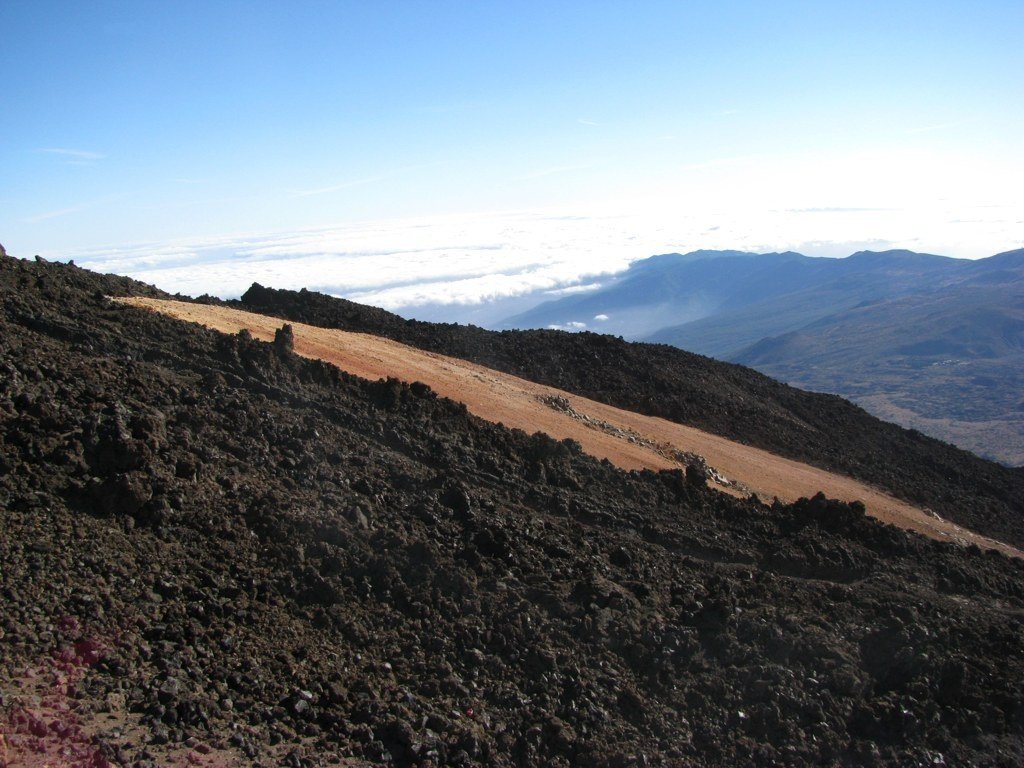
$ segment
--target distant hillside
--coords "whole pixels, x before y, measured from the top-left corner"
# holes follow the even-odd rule
[[[728,250],[656,256],[636,263],[600,290],[543,304],[504,322],[506,327],[556,327],[571,330],[583,327],[661,343],[751,366],[800,387],[847,396],[879,416],[1011,465],[1024,464],[1024,423],[1019,395],[1024,371],[1015,329],[1020,319],[1021,252],[1015,251],[975,262],[906,251],[860,252],[843,259],[811,258],[792,253],[759,255]]]
[[[945,438],[981,455],[1016,465],[1024,464],[1024,250],[968,264],[956,281],[940,289],[842,310],[792,333],[766,338],[731,358],[803,388],[841,393],[881,416]]]
[[[629,343],[613,337],[552,331],[487,331],[480,328],[407,320],[382,310],[307,291],[275,290],[253,285],[234,306],[305,323],[377,334],[428,350],[462,358],[620,407],[686,424],[830,470],[838,471],[874,484],[979,531],[1016,544],[1024,543],[1024,471],[1008,469],[927,437],[881,421],[839,397],[806,393],[744,367],[720,362],[664,345]]]
[[[937,285],[956,272],[963,263],[949,258],[896,251],[880,254],[861,253],[846,259],[813,258],[790,252],[759,254],[730,251],[698,251],[686,254],[666,254],[635,262],[628,270],[598,290],[545,303],[529,311],[507,319],[498,327],[581,329],[664,343],[724,359],[766,336],[792,331],[842,308],[919,289],[924,284]]]

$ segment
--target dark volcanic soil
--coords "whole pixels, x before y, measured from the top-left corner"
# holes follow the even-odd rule
[[[932,509],[963,526],[1024,548],[1024,468],[1008,468],[918,433],[880,420],[840,397],[801,391],[741,366],[724,363],[668,346],[625,342],[619,338],[588,333],[572,334],[556,331],[487,331],[476,327],[408,321],[386,311],[307,291],[273,290],[254,284],[238,304],[246,309],[310,324],[378,334],[410,345],[461,358],[622,408],[685,424],[879,486],[901,498]]]
[[[822,498],[774,507],[722,496],[680,473],[626,473],[588,458],[574,445],[485,424],[423,386],[359,380],[291,354],[286,333],[273,345],[232,337],[108,302],[103,294],[145,292],[144,287],[65,266],[0,258],[0,735],[0,765],[38,764],[63,748],[65,765],[393,765],[397,766],[1018,765],[1024,760],[1024,562],[923,539],[866,519],[861,509]]]

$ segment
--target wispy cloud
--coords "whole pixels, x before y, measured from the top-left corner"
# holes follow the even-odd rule
[[[954,127],[970,122],[972,120],[963,119],[959,120],[933,124],[908,129],[904,132],[911,135],[942,130],[942,129]]]
[[[23,221],[29,224],[35,224],[77,213],[94,208],[99,208],[107,204],[113,203],[123,199],[127,195],[110,195],[83,201],[61,208],[46,211],[26,217]]]
[[[889,207],[811,207],[809,208],[794,208],[784,209],[784,212],[791,213],[854,213],[895,211],[900,209]]]
[[[590,120],[582,118],[578,118],[576,122],[583,125],[592,126],[600,126],[600,123]]]
[[[84,210],[88,206],[84,204],[80,204],[41,213],[26,218],[25,223],[34,224],[57,218]]]
[[[292,193],[292,197],[307,197],[328,194],[340,191],[347,189],[371,184],[391,178],[390,174],[379,175],[350,180],[329,186],[296,191]]]
[[[352,188],[368,185],[388,180],[419,170],[439,166],[441,162],[433,162],[413,165],[361,178],[347,180],[327,186],[293,191],[291,197],[298,198],[329,194]]]
[[[585,283],[587,284],[573,285],[562,288],[557,288],[544,291],[545,295],[558,297],[588,292],[596,291],[602,287],[602,283],[598,282]]]
[[[585,170],[591,168],[592,164],[576,164],[574,165],[567,165],[553,166],[535,171],[516,177],[517,180],[531,180],[557,174],[566,173],[581,170]]]
[[[128,203],[132,211],[168,211],[172,209],[187,209],[208,206],[219,206],[253,202],[265,199],[263,195],[229,195],[216,197],[197,197],[175,201],[143,204],[136,204]]]
[[[737,157],[720,158],[704,162],[688,164],[678,167],[677,171],[691,171],[722,167],[746,162],[752,159],[750,156],[735,156]]]
[[[65,148],[43,148],[38,151],[45,153],[58,156],[63,158],[70,163],[82,164],[95,162],[99,160],[105,159],[105,155],[97,152],[77,149]]]

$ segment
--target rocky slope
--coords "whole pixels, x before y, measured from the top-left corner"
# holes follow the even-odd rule
[[[543,331],[487,331],[476,327],[408,321],[385,311],[312,292],[275,290],[255,285],[235,305],[299,322],[376,334],[428,350],[465,359],[616,406],[685,424],[828,470],[841,472],[885,489],[981,533],[1020,546],[1024,545],[1024,469],[1004,467],[915,432],[881,421],[841,398],[801,391],[744,367],[719,362],[668,346],[631,343],[610,336]]]
[[[225,335],[108,302],[105,295],[154,292],[127,280],[94,276],[72,266],[0,259],[0,648],[0,757],[6,765],[188,765],[603,766],[1021,764],[1024,751],[1024,563],[997,554],[925,540],[869,521],[860,508],[819,498],[775,507],[722,496],[678,472],[624,472],[588,458],[573,444],[484,424],[421,385],[363,381],[294,355],[287,331],[271,344]]]
[[[290,324],[294,353],[326,362],[348,373],[371,380],[390,377],[428,385],[434,392],[464,404],[470,413],[492,423],[578,442],[585,454],[627,470],[693,470],[704,473],[715,488],[742,497],[752,496],[789,503],[821,492],[833,499],[864,504],[867,515],[884,522],[945,541],[998,549],[1007,555],[1024,557],[1024,551],[972,531],[847,476],[829,472],[687,426],[621,409],[452,357],[426,351],[374,335],[295,323]],[[281,327],[281,319],[221,305],[136,296],[114,299],[136,307],[143,307],[231,335],[245,331],[261,341],[273,341]]]

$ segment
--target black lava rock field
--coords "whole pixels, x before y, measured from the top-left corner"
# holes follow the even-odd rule
[[[407,320],[383,310],[313,292],[267,289],[255,283],[235,306],[304,323],[381,335],[412,346],[464,359],[629,410],[688,425],[879,486],[901,498],[929,508],[971,529],[1024,548],[1024,468],[1008,468],[917,432],[881,421],[841,397],[802,391],[742,366],[726,363],[665,345],[625,342],[620,338],[596,334],[538,330],[494,332],[475,327]]]
[[[872,521],[861,508],[818,497],[786,506],[724,496],[680,472],[625,472],[582,454],[577,445],[486,424],[423,385],[361,380],[291,353],[285,332],[274,345],[221,334],[109,301],[108,295],[157,293],[149,287],[65,265],[2,258],[0,275],[0,765],[575,766],[1021,765],[1024,761],[1024,563],[987,551],[931,541]]]

